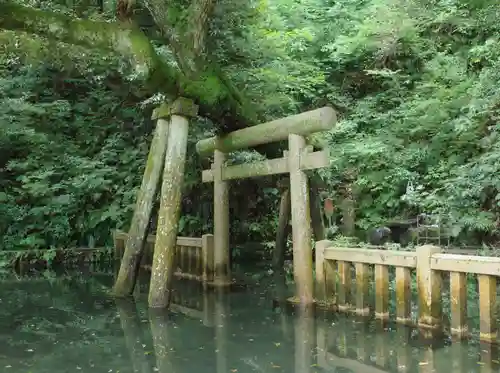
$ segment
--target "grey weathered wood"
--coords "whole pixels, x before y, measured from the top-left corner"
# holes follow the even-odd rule
[[[309,203],[308,180],[307,175],[301,170],[300,163],[300,157],[303,152],[306,145],[305,140],[302,136],[291,134],[289,137],[289,158],[288,156],[290,175],[290,190],[292,221],[293,255],[294,274],[296,285],[296,298],[302,304],[309,304],[313,302],[313,276],[312,253],[312,236],[311,221]]]
[[[230,254],[229,239],[230,229],[229,216],[229,187],[228,182],[223,180],[222,175],[222,171],[226,157],[224,153],[217,150],[214,153],[214,198],[214,266],[214,285],[227,285],[231,283],[230,264]]]
[[[141,185],[138,195],[133,217],[125,246],[125,250],[122,259],[116,281],[113,288],[113,294],[116,296],[130,296],[133,292],[143,251],[144,242],[147,235],[147,229],[162,170],[164,162],[164,157],[167,146],[167,138],[169,131],[169,122],[163,119],[159,119],[155,131]]]
[[[279,141],[286,140],[290,134],[303,135],[329,130],[336,124],[336,112],[330,107],[321,108],[254,126],[232,132],[224,137],[214,137],[198,141],[196,148],[199,154],[203,156],[209,155],[216,149],[226,153],[240,149],[247,148]]]
[[[498,276],[500,277],[500,258],[494,257],[488,257],[469,255],[461,255],[440,253],[438,254],[434,254],[431,259],[431,267],[435,270],[455,272],[473,273],[478,274]]]
[[[254,163],[237,165],[225,167],[222,168],[222,180],[230,180],[254,177],[258,177],[271,175],[289,173],[288,158],[284,157]],[[300,158],[300,170],[310,170],[329,166],[330,163],[328,153],[327,151],[317,151],[319,152],[308,153],[304,152]],[[202,182],[213,182],[214,178],[214,170],[204,170],[202,173]]]
[[[353,248],[331,247],[326,249],[325,250],[325,259],[329,260],[346,261],[356,263],[377,264],[393,266],[416,268],[417,264],[417,253],[411,252],[380,250],[369,250],[361,248]]]
[[[172,279],[174,271],[174,259],[176,248],[181,199],[181,191],[184,175],[189,123],[187,118],[179,115],[172,115],[168,141],[168,145],[165,157],[158,224],[153,260],[148,301],[150,308],[165,308],[169,306]]]

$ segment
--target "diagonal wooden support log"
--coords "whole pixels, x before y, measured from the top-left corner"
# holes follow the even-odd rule
[[[167,149],[165,155],[158,224],[154,252],[148,303],[150,308],[167,308],[170,302],[171,286],[174,270],[174,262],[181,202],[188,138],[189,119],[197,116],[198,107],[190,99],[178,98],[169,109],[170,124]]]
[[[132,295],[135,285],[147,234],[147,229],[163,166],[165,153],[167,146],[167,138],[169,130],[169,123],[164,120],[159,120],[156,127],[141,185],[137,198],[136,206],[130,227],[128,238],[125,245],[125,249],[116,281],[113,288],[113,294],[118,297],[123,297]]]

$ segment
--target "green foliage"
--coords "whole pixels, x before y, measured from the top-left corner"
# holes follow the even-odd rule
[[[39,248],[58,248],[79,245],[87,245],[90,235],[99,246],[105,244],[108,239],[110,229],[127,223],[134,207],[136,188],[140,180],[144,157],[147,151],[148,134],[133,128],[132,123],[141,123],[143,116],[125,98],[110,94],[103,83],[65,72],[58,72],[43,66],[33,69],[15,62],[3,61],[0,84],[3,97],[0,103],[0,146],[2,150],[0,161],[1,207],[0,234],[3,238],[3,248],[9,250]]]
[[[320,172],[330,196],[339,204],[351,188],[356,202],[356,224],[360,232],[393,218],[404,218],[421,212],[438,214],[448,222],[460,242],[496,242],[499,236],[500,206],[500,125],[500,32],[498,4],[492,0],[421,0],[417,1],[361,0],[334,2],[326,0],[255,0],[242,4],[229,1],[218,2],[211,19],[208,46],[212,58],[253,105],[252,110],[270,119],[330,104],[338,110],[340,119],[337,127],[324,136],[330,144],[332,167]],[[84,58],[81,50],[63,49],[71,58],[48,61],[46,56],[20,36],[24,48],[9,43],[10,53],[2,54],[0,77],[0,228],[4,249],[43,248],[85,244],[91,235],[98,246],[108,242],[110,229],[128,227],[145,161],[152,125],[148,119],[152,99],[141,96],[141,88],[126,74],[116,56],[89,55]],[[274,178],[233,182],[231,187],[232,235],[235,241],[271,241],[274,235],[278,197]],[[210,185],[200,185],[200,173],[210,165],[195,155],[194,142],[211,134],[213,124],[201,118],[192,126],[183,205],[180,234],[198,236],[211,229],[212,206]],[[43,7],[103,19],[90,4],[73,9],[43,1]],[[246,162],[257,159],[254,152],[234,153],[230,162]],[[23,65],[30,49],[38,59],[38,64]],[[172,56],[159,47],[161,57],[171,62]]]

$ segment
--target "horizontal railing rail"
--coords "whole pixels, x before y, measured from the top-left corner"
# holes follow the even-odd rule
[[[395,268],[395,317],[397,322],[405,324],[415,323],[424,328],[438,328],[442,326],[443,316],[442,310],[443,298],[443,275],[449,275],[450,282],[449,296],[451,312],[450,329],[453,335],[463,337],[469,335],[467,319],[467,274],[477,275],[479,292],[480,340],[496,343],[497,337],[497,322],[496,318],[497,300],[497,277],[500,277],[500,258],[480,256],[443,253],[439,247],[428,245],[417,247],[415,252],[357,248],[343,248],[334,246],[332,242],[325,240],[316,243],[316,295],[318,304],[345,312],[353,312],[364,317],[373,311],[376,318],[389,319],[389,270]],[[412,295],[418,299],[418,316],[416,322],[412,320]],[[375,305],[371,304],[368,295],[373,276],[375,284]],[[411,285],[412,273],[416,274],[416,294],[413,294]],[[355,289],[352,288],[352,270],[353,266],[355,270]]]
[[[204,282],[209,282],[213,281],[214,271],[214,252],[213,235],[207,234],[200,238],[196,237],[177,237],[176,250],[176,270],[174,273],[177,277],[196,280]],[[156,239],[155,235],[148,235],[146,239],[143,258],[142,257],[141,266],[147,269],[151,267]],[[115,231],[113,235],[114,239],[115,255],[115,259],[120,259],[122,258],[128,236],[128,232],[119,231]]]

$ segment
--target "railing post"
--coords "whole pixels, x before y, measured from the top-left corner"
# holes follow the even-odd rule
[[[418,322],[419,326],[430,328],[435,328],[440,326],[442,319],[442,306],[441,302],[442,294],[442,277],[440,272],[431,269],[431,261],[432,255],[442,251],[439,247],[431,245],[425,245],[416,248],[417,257],[417,281],[419,313],[419,317]]]
[[[375,317],[381,320],[385,320],[389,319],[389,270],[388,266],[380,264],[375,264],[375,288],[376,292],[375,303]]]
[[[396,321],[403,324],[407,324],[411,322],[411,275],[410,268],[402,267],[396,267]]]
[[[370,268],[368,264],[362,263],[355,263],[356,273],[356,306],[355,313],[360,316],[369,316],[370,310],[368,299],[370,276]]]
[[[330,244],[330,240],[317,241],[315,247],[315,273],[316,293],[316,297],[318,301],[326,301],[326,289],[325,266],[324,251]]]
[[[467,316],[467,274],[462,272],[450,272],[450,286],[451,320],[451,331],[452,335],[458,338],[462,338],[466,337],[468,333]]]
[[[206,234],[202,236],[202,270],[203,282],[209,282],[213,281],[214,271],[214,236],[211,234]]]
[[[478,275],[479,291],[480,319],[480,340],[491,343],[495,343],[497,340],[496,310],[497,304],[496,306],[497,292],[496,277],[487,275]]]

